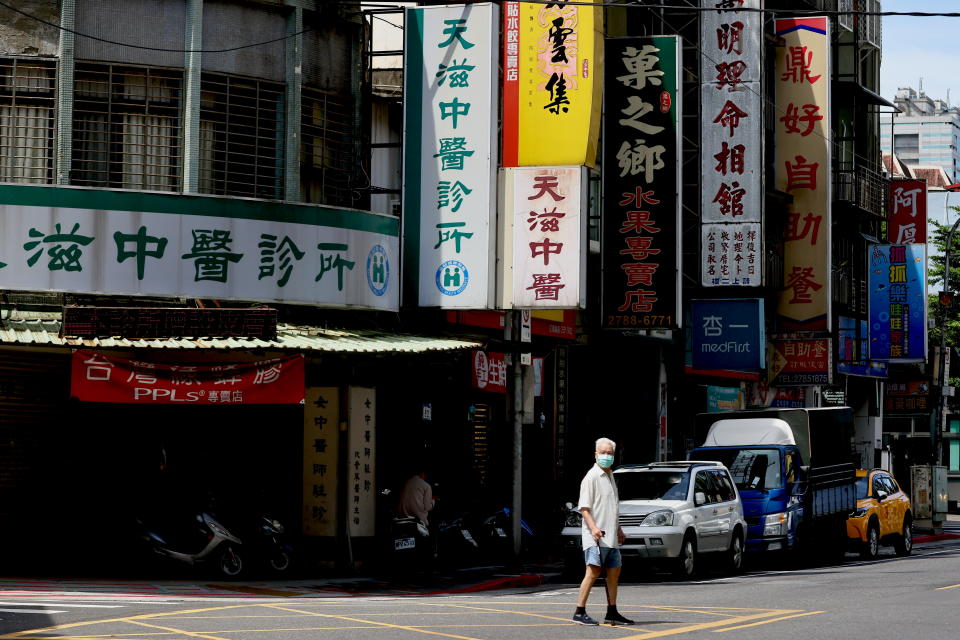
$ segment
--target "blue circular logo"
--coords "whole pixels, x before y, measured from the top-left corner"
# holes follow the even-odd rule
[[[464,264],[455,260],[449,260],[442,263],[439,267],[436,273],[436,285],[442,294],[450,296],[456,296],[463,292],[467,286],[469,279],[468,271]]]
[[[366,273],[368,285],[371,291],[377,296],[381,296],[386,293],[390,277],[390,266],[386,251],[380,244],[373,246],[368,255],[366,263]]]

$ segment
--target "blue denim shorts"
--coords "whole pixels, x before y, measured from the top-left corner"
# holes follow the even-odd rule
[[[622,565],[621,550],[607,547],[592,546],[584,550],[585,564],[613,569],[619,569]]]

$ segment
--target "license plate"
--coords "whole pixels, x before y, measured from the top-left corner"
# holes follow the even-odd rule
[[[501,528],[498,527],[494,529],[498,537],[507,537],[507,535],[505,531]]]
[[[409,537],[411,538],[401,538],[395,540],[395,549],[398,550],[411,549],[415,547],[416,543],[415,538]]]

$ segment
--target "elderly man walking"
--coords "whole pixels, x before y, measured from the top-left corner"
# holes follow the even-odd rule
[[[616,605],[618,582],[622,564],[619,547],[625,537],[619,525],[619,502],[617,488],[611,471],[616,444],[608,438],[599,438],[595,446],[595,463],[581,481],[578,507],[582,516],[582,542],[586,566],[585,575],[579,589],[578,605],[572,619],[574,623],[586,625],[599,625],[598,621],[588,615],[585,608],[591,589],[605,567],[606,573],[607,610],[604,623],[626,625],[635,623],[620,614]]]

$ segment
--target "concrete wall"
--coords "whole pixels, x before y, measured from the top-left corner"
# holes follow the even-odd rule
[[[204,0],[203,49],[222,49],[281,38],[286,35],[286,14],[288,10],[282,7],[272,7],[250,3],[241,3],[225,0]],[[284,81],[284,69],[285,43],[281,42],[224,53],[203,54],[202,63],[204,70],[280,81]]]
[[[114,41],[158,48],[175,49],[184,49],[185,0],[78,0],[76,12],[76,31]],[[76,37],[76,56],[78,60],[91,60],[117,62],[164,67],[183,67],[184,53],[145,50],[118,46],[82,37]]]
[[[59,30],[17,13],[5,7],[0,7],[0,55],[32,55],[50,57],[56,56],[59,42]],[[13,5],[26,13],[57,24],[60,20],[60,9],[58,0],[17,0]]]

